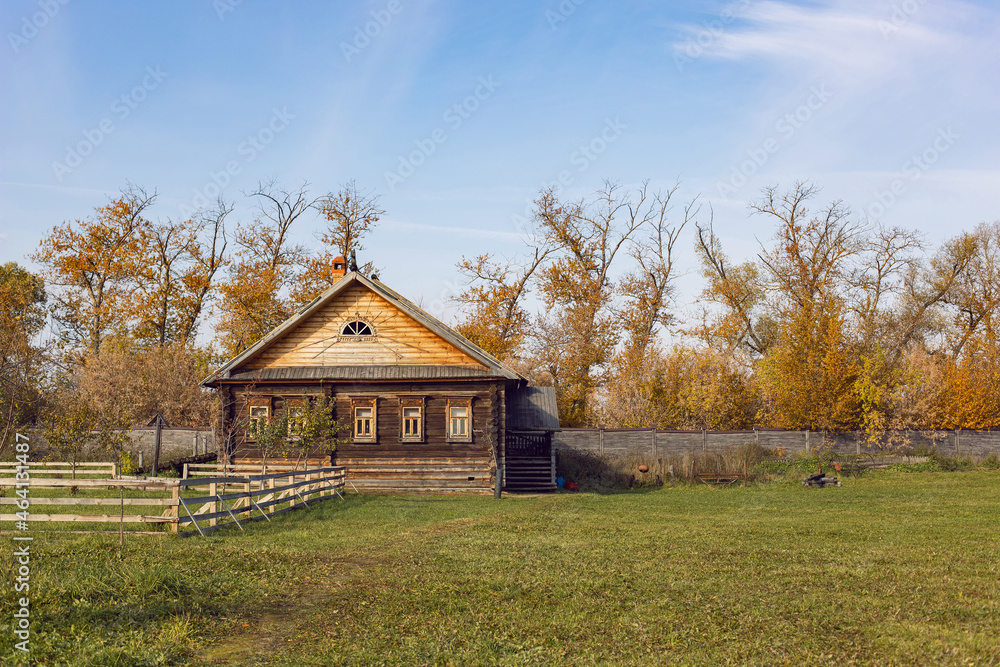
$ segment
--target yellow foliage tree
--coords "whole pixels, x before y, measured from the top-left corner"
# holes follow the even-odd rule
[[[143,233],[150,228],[150,222],[142,216],[155,199],[155,195],[147,195],[142,189],[131,186],[106,206],[97,208],[92,218],[74,223],[67,222],[54,228],[31,257],[43,267],[42,274],[48,284],[59,288],[52,292],[53,311],[66,341],[72,344],[81,344],[95,352],[100,350],[102,341],[111,332],[126,332],[132,311],[129,306],[135,287],[135,279],[143,269]]]
[[[843,311],[839,304],[806,302],[801,309],[792,313],[782,321],[777,342],[758,366],[764,401],[764,414],[768,422],[779,428],[831,431],[850,428],[855,424],[859,408],[854,388],[859,369],[857,350],[846,334]]]

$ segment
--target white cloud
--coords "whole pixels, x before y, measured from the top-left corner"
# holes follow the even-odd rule
[[[740,2],[727,7],[727,20],[684,26],[688,38],[673,45],[675,54],[733,61],[765,60],[782,69],[804,69],[832,84],[841,81],[857,84],[861,80],[886,79],[921,70],[930,62],[935,70],[952,67],[963,70],[983,71],[982,54],[994,50],[998,13],[955,0],[911,0],[896,2],[861,3],[854,0],[833,0],[820,4],[801,5],[775,0],[760,2]]]

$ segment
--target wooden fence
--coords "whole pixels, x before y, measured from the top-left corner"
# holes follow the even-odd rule
[[[31,477],[45,477],[90,479],[96,477],[114,479],[118,477],[117,465],[112,462],[81,462],[74,464],[67,462],[37,462],[31,461],[30,466]],[[16,462],[0,462],[0,478],[13,477],[18,468],[23,468],[23,464]]]
[[[161,478],[129,479],[57,478],[45,474],[46,468],[38,468],[31,462],[28,480],[0,475],[0,507],[14,506],[18,513],[0,513],[0,521],[118,524],[118,532],[123,532],[125,523],[168,524],[167,532],[150,532],[146,534],[201,534],[233,523],[241,529],[246,521],[269,519],[273,515],[304,506],[309,507],[308,502],[334,496],[343,497],[341,492],[347,481],[346,468],[328,467],[250,475],[227,474],[185,479],[167,479]],[[118,507],[115,514],[89,514],[84,507]],[[36,513],[38,507],[76,509],[77,513]],[[155,508],[151,514],[131,513],[134,507]],[[25,494],[8,497],[7,489],[28,490]],[[83,497],[76,495],[82,491],[106,497]],[[35,494],[42,489],[55,490],[46,497]],[[78,532],[113,532],[109,531],[73,531]]]

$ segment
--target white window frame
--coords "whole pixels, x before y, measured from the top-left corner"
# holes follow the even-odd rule
[[[352,418],[352,424],[351,429],[354,442],[374,443],[377,439],[377,403],[375,398],[369,399],[353,399],[351,412]],[[365,429],[358,428],[362,419],[367,420],[367,425],[370,433],[361,432]],[[359,410],[370,410],[369,416],[365,417],[359,417]]]
[[[302,427],[304,424],[303,411],[304,413],[304,406],[298,405],[292,405],[285,408],[288,419],[287,422],[287,434],[289,438],[293,439],[300,436]]]
[[[405,442],[422,442],[424,438],[423,420],[423,416],[424,411],[422,406],[410,405],[403,405],[401,408],[401,420],[402,428],[401,439]]]
[[[446,424],[447,438],[448,442],[472,442],[473,415],[472,404],[472,398],[466,399],[452,399],[448,401],[447,411],[446,416],[447,420]],[[466,410],[465,417],[455,417],[453,411],[462,409]],[[456,427],[464,422],[464,434]]]
[[[251,405],[249,408],[249,419],[247,425],[247,438],[254,441],[259,431],[261,421],[268,421],[270,417],[270,410],[269,406],[255,406]],[[259,413],[263,410],[263,414]]]

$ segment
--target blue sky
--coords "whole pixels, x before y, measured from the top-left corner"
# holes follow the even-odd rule
[[[632,188],[648,178],[654,188],[680,181],[680,199],[701,195],[731,256],[746,257],[773,234],[770,222],[748,215],[746,205],[764,186],[810,179],[823,188],[822,200],[841,199],[862,216],[923,231],[932,244],[1000,214],[1000,10],[995,3],[930,0],[779,2],[612,2],[599,0],[487,3],[391,1],[274,3],[230,0],[162,4],[10,0],[0,10],[0,261],[24,261],[48,229],[65,220],[83,218],[129,181],[160,193],[154,216],[180,217],[218,189],[237,204],[237,219],[252,217],[252,203],[241,194],[271,176],[292,188],[307,180],[314,195],[336,189],[349,178],[382,194],[387,216],[361,256],[382,267],[382,279],[447,320],[460,257],[490,251],[514,256],[525,248],[516,223],[540,188],[564,176],[563,197],[591,195],[607,177]],[[690,307],[699,286],[689,233],[683,239],[681,313]],[[295,233],[312,244],[320,220],[310,216]]]

